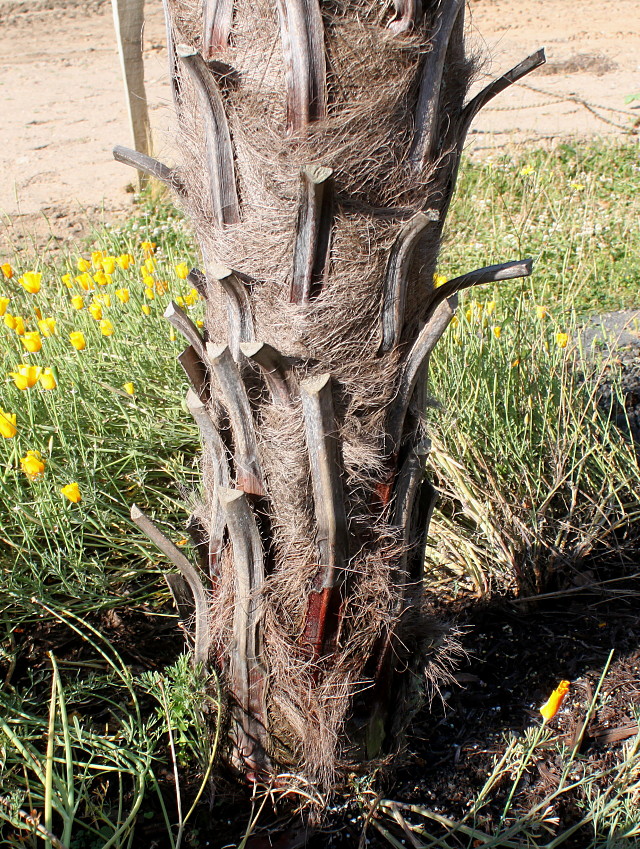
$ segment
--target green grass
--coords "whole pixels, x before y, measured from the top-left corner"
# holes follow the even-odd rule
[[[132,253],[136,260],[127,271],[117,267],[111,284],[86,293],[77,285],[70,291],[61,281],[62,273],[80,274],[74,256],[58,268],[36,263],[42,273],[40,293],[28,294],[17,282],[18,274],[29,269],[17,268],[15,277],[4,282],[3,293],[11,298],[7,313],[24,317],[27,330],[37,329],[36,309],[56,321],[56,334],[43,340],[40,352],[27,353],[18,335],[0,322],[3,350],[0,367],[6,376],[1,392],[0,408],[17,416],[17,435],[2,444],[0,495],[4,508],[1,535],[6,548],[0,560],[5,578],[0,594],[0,605],[9,604],[2,591],[30,595],[87,610],[117,604],[125,591],[153,599],[157,589],[157,568],[127,515],[134,501],[184,525],[185,506],[181,491],[197,488],[196,430],[183,405],[187,379],[175,359],[182,346],[169,336],[169,324],[161,317],[169,299],[188,294],[190,286],[177,278],[173,265],[187,256],[165,247],[158,259],[155,280],[167,282],[168,290],[151,300],[145,296],[139,268],[145,258],[128,231],[102,234],[98,242],[105,252]],[[39,384],[21,391],[9,376],[21,363],[53,369],[58,387],[49,391]],[[43,475],[31,482],[21,469],[20,460],[28,450],[38,450],[46,466]],[[115,332],[106,338],[87,308],[92,299],[110,297],[110,306],[102,305],[103,316],[111,321]],[[62,497],[60,489],[70,482],[78,482],[82,501],[74,505]],[[79,352],[69,343],[70,332],[83,332],[87,347]],[[116,288],[128,288],[131,300],[122,304],[114,294]],[[84,295],[85,306],[79,311],[70,304],[70,295]],[[122,386],[132,382],[136,393],[131,397]],[[152,310],[148,316],[141,311],[144,303]]]
[[[476,302],[460,311],[459,324],[448,332],[433,358],[430,379],[431,394],[444,406],[430,413],[432,446],[429,463],[441,496],[431,526],[430,562],[450,579],[468,578],[478,594],[515,585],[525,595],[544,590],[554,572],[562,566],[575,565],[596,548],[602,553],[624,550],[637,548],[640,516],[637,494],[640,489],[640,475],[635,448],[616,423],[616,411],[625,408],[613,363],[595,361],[583,351],[575,317],[564,318],[560,339],[566,347],[558,346],[558,325],[550,315],[539,318],[529,299],[519,299],[514,310],[500,299],[489,317],[486,304]],[[610,401],[604,405],[600,397],[605,373],[614,386]]]
[[[181,349],[162,316],[167,301],[190,291],[174,272],[176,262],[197,262],[181,218],[165,203],[142,202],[139,215],[122,227],[96,230],[91,246],[62,259],[0,257],[15,266],[15,277],[0,283],[0,294],[10,298],[9,313],[23,316],[29,330],[37,329],[36,309],[56,319],[56,335],[42,339],[42,351],[27,354],[17,333],[0,323],[3,375],[24,363],[53,368],[58,387],[21,390],[6,376],[0,390],[0,409],[16,415],[17,435],[0,441],[0,570],[0,658],[9,669],[21,658],[24,631],[36,623],[63,621],[90,639],[95,660],[85,670],[37,657],[32,670],[0,688],[3,723],[0,733],[0,818],[11,846],[42,844],[20,810],[41,812],[40,823],[78,847],[131,846],[136,819],[168,804],[156,778],[170,746],[178,775],[194,772],[200,778],[185,791],[179,827],[167,830],[167,846],[181,843],[192,800],[203,787],[217,743],[204,747],[203,691],[184,663],[147,677],[134,675],[92,628],[99,611],[120,606],[166,611],[167,593],[160,575],[166,566],[128,519],[134,501],[176,529],[167,531],[178,542],[189,511],[189,492],[198,489],[198,436],[183,403],[187,383],[174,357]],[[607,364],[590,361],[581,349],[579,323],[589,313],[637,306],[640,277],[640,175],[637,145],[562,145],[553,152],[537,151],[464,164],[439,270],[449,278],[482,265],[528,256],[537,259],[533,278],[480,289],[463,299],[458,324],[450,328],[432,360],[430,391],[441,407],[429,412],[433,449],[428,462],[443,494],[433,520],[428,579],[482,593],[517,585],[526,592],[538,589],[558,566],[575,561],[596,546],[615,545],[637,533],[640,482],[634,448],[616,427],[611,409],[598,403],[598,385]],[[115,332],[106,338],[86,308],[74,310],[62,274],[78,275],[77,259],[94,249],[109,255],[132,254],[136,262],[92,294],[110,293],[111,305],[102,307]],[[637,744],[621,753],[608,797],[585,777],[585,806],[601,835],[623,814],[620,788],[636,786]],[[457,830],[466,839],[426,840],[426,825],[413,832],[422,845],[469,846],[482,830],[480,800],[469,800],[478,817]],[[543,845],[531,823],[544,830],[544,809],[508,820],[509,834],[525,845]],[[145,295],[139,267],[144,261],[142,241],[158,242],[154,279],[168,284],[152,301]],[[552,743],[546,738],[506,744],[501,776],[510,775],[538,746]],[[42,476],[31,482],[19,465],[28,450],[38,450],[46,466]],[[42,272],[42,290],[30,295],[16,281],[29,270]],[[83,500],[73,505],[59,492],[69,482],[78,482]],[[86,350],[75,351],[67,335],[80,329],[86,336]],[[124,305],[113,295],[117,287],[128,287],[132,298]],[[97,717],[108,717],[109,733],[97,733]],[[568,334],[567,347],[558,346],[557,333]],[[136,388],[133,397],[122,388],[131,381]],[[615,368],[608,368],[617,399]]]
[[[562,143],[552,150],[530,150],[517,155],[501,154],[482,161],[464,160],[457,194],[448,223],[449,236],[440,263],[443,274],[452,277],[476,267],[528,256],[536,259],[533,284],[505,284],[500,291],[514,299],[520,291],[531,292],[540,301],[565,309],[570,306],[579,315],[605,310],[637,307],[640,282],[640,268],[637,259],[640,248],[640,160],[637,143],[611,145],[604,142],[591,145]]]

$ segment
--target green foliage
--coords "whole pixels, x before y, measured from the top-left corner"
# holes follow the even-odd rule
[[[640,164],[637,144],[615,145],[600,142],[595,144],[563,143],[551,150],[526,150],[517,155],[499,154],[486,159],[465,161],[447,229],[452,235],[441,256],[441,273],[451,277],[479,266],[530,256],[536,259],[533,286],[536,297],[551,305],[570,305],[579,316],[593,311],[637,307],[640,270],[637,260],[640,249]],[[515,298],[522,289],[522,283],[501,284],[502,297]]]
[[[191,762],[198,764],[205,770],[211,759],[213,746],[209,744],[213,717],[221,711],[220,697],[213,699],[209,692],[210,686],[200,669],[194,669],[189,656],[184,654],[172,665],[165,668],[162,673],[145,673],[140,680],[141,685],[158,703],[156,711],[159,720],[165,723],[170,727],[179,763],[185,765]]]
[[[165,249],[155,255],[156,270],[144,272],[154,289],[145,284],[141,271],[146,255],[126,231],[103,233],[99,242],[105,255],[133,253],[134,261],[126,271],[117,265],[108,284],[87,292],[73,279],[82,276],[75,257],[68,257],[62,269],[41,264],[42,279],[39,293],[27,293],[17,281],[22,268],[2,287],[10,302],[6,313],[23,317],[27,330],[38,330],[37,312],[56,321],[55,335],[42,338],[42,350],[29,354],[15,331],[0,323],[3,342],[0,366],[5,377],[0,400],[2,410],[16,414],[17,435],[2,441],[0,493],[3,509],[2,537],[6,547],[0,561],[5,577],[0,604],[6,606],[3,589],[88,609],[114,605],[123,592],[134,593],[140,598],[152,598],[157,588],[155,557],[129,521],[129,507],[134,501],[184,525],[185,494],[199,486],[195,463],[198,441],[196,430],[183,406],[186,380],[175,358],[182,347],[161,315],[170,298],[190,298],[191,285],[175,276],[176,255]],[[41,383],[21,391],[9,376],[22,363],[52,369],[58,385],[53,389],[44,389]],[[45,464],[44,474],[32,481],[21,471],[20,460],[29,449],[39,451]],[[100,304],[103,317],[113,324],[113,335],[102,336],[100,324],[87,310],[92,301]],[[62,486],[77,481],[83,500],[73,505],[60,494]],[[69,333],[82,331],[87,346],[78,352],[70,343]],[[123,304],[115,294],[123,288],[130,292],[130,300]],[[71,296],[84,298],[83,309],[74,309]],[[84,278],[98,276],[98,260]],[[63,273],[71,276],[71,290],[61,280]],[[124,384],[133,384],[134,395],[126,393]],[[199,318],[198,302],[188,308]]]
[[[615,366],[610,360],[596,362],[594,350],[583,351],[579,326],[572,315],[564,316],[561,308],[537,307],[526,293],[512,303],[503,301],[496,292],[496,299],[486,303],[465,301],[457,325],[450,329],[432,357],[429,388],[442,407],[430,413],[431,467],[441,493],[431,527],[430,559],[444,574],[469,577],[477,593],[517,583],[526,594],[543,589],[553,571],[564,562],[576,563],[598,545],[600,552],[623,549],[625,533],[631,545],[637,543],[640,527],[637,493],[640,489],[640,474],[633,442],[620,431],[615,413],[625,407]],[[602,385],[606,379],[612,390],[608,402],[602,402]]]
[[[96,849],[118,849],[131,845],[136,818],[152,775],[152,761],[159,734],[156,720],[143,718],[131,673],[106,641],[91,628],[78,622],[72,614],[66,615],[57,617],[92,645],[99,659],[93,670],[81,677],[72,671],[69,682],[64,681],[54,655],[50,654],[51,670],[32,672],[18,689],[9,688],[0,693],[0,785],[11,797],[0,799],[0,832],[7,846],[22,847],[31,833],[33,846],[38,845],[37,837],[47,845]],[[33,810],[39,815],[34,821],[28,814]]]

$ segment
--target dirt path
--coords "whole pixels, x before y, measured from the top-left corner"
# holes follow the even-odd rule
[[[112,160],[111,149],[114,143],[130,144],[110,3],[99,0],[32,0],[28,2],[0,1],[0,174],[0,251],[28,250],[35,238],[37,245],[61,243],[86,233],[90,221],[118,218],[130,209],[133,172]],[[640,0],[620,0],[606,4],[594,0],[469,0],[471,29],[477,50],[490,57],[477,84],[509,67],[541,45],[547,46],[548,66],[500,98],[482,114],[471,132],[470,147],[481,153],[497,147],[538,139],[547,141],[570,135],[622,135],[640,113],[624,103],[624,96],[640,90],[639,37],[636,31],[640,10]],[[168,83],[161,0],[148,0],[144,38],[147,87],[157,157],[170,164],[174,158],[171,146],[172,113]]]

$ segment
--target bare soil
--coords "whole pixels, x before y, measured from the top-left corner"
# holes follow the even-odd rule
[[[102,220],[115,221],[131,212],[135,174],[111,158],[113,144],[130,144],[124,97],[109,0],[0,0],[0,89],[3,120],[0,124],[0,250],[4,254],[59,245],[83,237]],[[533,141],[551,143],[569,136],[624,135],[640,116],[640,110],[623,100],[640,88],[638,0],[618,0],[614,3],[582,0],[469,0],[469,29],[476,54],[486,57],[476,85],[512,66],[540,46],[547,47],[548,65],[505,93],[483,112],[471,131],[469,149],[480,154],[510,145]],[[170,165],[176,158],[172,145],[173,119],[168,79],[161,1],[147,2],[144,42],[147,90],[156,156]]]

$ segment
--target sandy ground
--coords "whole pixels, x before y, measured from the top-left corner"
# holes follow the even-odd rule
[[[102,0],[31,0],[27,2],[0,0],[0,175],[0,249],[4,255],[47,243],[51,247],[86,233],[90,221],[116,220],[131,208],[134,173],[111,158],[113,144],[131,145],[110,5]],[[640,0],[618,0],[614,3],[584,0],[469,0],[470,33],[475,50],[487,58],[478,85],[513,65],[542,45],[547,48],[548,65],[499,97],[478,119],[470,136],[470,149],[481,155],[496,148],[538,140],[548,143],[568,136],[623,135],[640,116],[640,110],[624,103],[625,96],[640,90]],[[156,156],[170,165],[176,156],[171,144],[173,119],[169,92],[161,0],[147,1],[144,38],[147,87]]]

